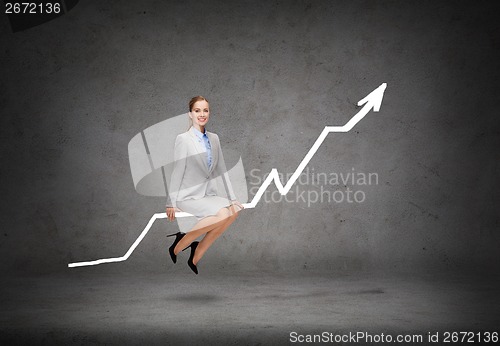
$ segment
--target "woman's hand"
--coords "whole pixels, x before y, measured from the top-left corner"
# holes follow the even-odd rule
[[[166,210],[166,214],[169,221],[173,221],[175,218],[175,212],[179,212],[181,211],[177,208],[171,207],[167,207]]]
[[[243,210],[244,208],[243,206],[239,201],[235,200],[233,202],[232,200],[232,205],[235,205],[241,209],[239,210]]]

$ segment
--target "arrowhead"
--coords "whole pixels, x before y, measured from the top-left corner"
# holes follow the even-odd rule
[[[385,90],[387,86],[387,83],[382,83],[379,87],[374,90],[363,99],[358,102],[358,106],[360,106],[366,103],[370,108],[373,107],[374,112],[378,112],[380,108]]]

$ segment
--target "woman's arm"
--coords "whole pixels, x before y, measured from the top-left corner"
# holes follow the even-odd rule
[[[237,199],[235,195],[230,181],[222,151],[220,142],[219,138],[217,134],[215,134],[218,142],[218,161],[217,168],[218,172],[222,177],[223,181],[226,191],[228,197],[231,201],[235,201]]]
[[[175,140],[174,153],[174,166],[170,181],[169,189],[167,196],[167,202],[166,207],[171,207],[176,208],[177,197],[180,189],[183,176],[185,171],[187,154],[187,147],[183,141],[182,135],[178,135]]]

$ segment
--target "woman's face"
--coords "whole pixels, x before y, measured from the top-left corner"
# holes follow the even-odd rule
[[[193,122],[193,126],[194,126],[199,130],[200,128],[205,126],[209,119],[209,107],[208,103],[204,100],[202,100],[194,103],[193,107],[191,112],[189,112],[189,115]]]

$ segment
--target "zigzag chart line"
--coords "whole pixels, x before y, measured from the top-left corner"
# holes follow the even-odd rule
[[[364,98],[358,102],[358,106],[364,105],[362,109],[355,115],[343,126],[326,126],[284,187],[279,177],[277,169],[273,168],[270,173],[257,192],[250,203],[244,203],[243,206],[247,209],[255,207],[273,180],[281,195],[286,195],[321,145],[326,137],[331,132],[348,132],[360,121],[364,118],[367,113],[373,108],[374,113],[379,111],[387,84],[383,83]],[[106,263],[119,262],[127,260],[149,231],[154,222],[158,219],[166,218],[166,213],[162,212],[153,215],[144,229],[136,240],[129,249],[123,256],[114,258],[108,258],[91,261],[69,263],[67,267],[77,267],[94,265]],[[176,217],[185,217],[192,215],[185,212],[176,212]]]

